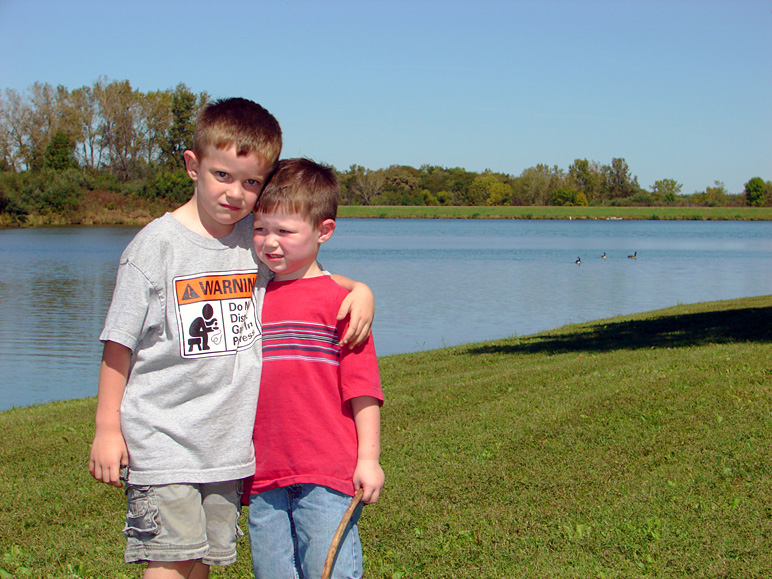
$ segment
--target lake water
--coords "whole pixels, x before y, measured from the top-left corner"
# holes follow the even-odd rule
[[[333,239],[322,247],[320,259],[326,269],[368,283],[376,295],[375,342],[380,356],[528,334],[573,323],[652,310],[679,304],[772,294],[772,222],[661,221],[400,220],[340,219]],[[0,231],[0,410],[52,400],[95,396],[101,348],[98,338],[110,299],[119,255],[137,230],[126,228],[55,228]]]

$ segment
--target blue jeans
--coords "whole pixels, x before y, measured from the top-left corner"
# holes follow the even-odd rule
[[[249,497],[249,532],[255,579],[318,579],[321,575],[331,542],[339,523],[351,501],[351,497],[324,486],[311,484],[298,484],[266,491]],[[357,526],[362,507],[361,503],[355,511],[342,537],[330,577],[334,579],[360,579],[363,575],[362,553]]]

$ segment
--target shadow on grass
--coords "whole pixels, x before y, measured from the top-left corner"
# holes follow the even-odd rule
[[[526,338],[510,344],[494,344],[469,348],[467,352],[472,354],[495,353],[534,353],[543,352],[560,353],[576,351],[606,351],[624,349],[653,348],[673,348],[704,345],[710,343],[716,344],[746,342],[772,342],[772,307],[732,309],[712,312],[664,316],[652,319],[593,324],[565,333],[556,333]]]

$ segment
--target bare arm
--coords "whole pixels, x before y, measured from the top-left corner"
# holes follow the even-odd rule
[[[364,488],[364,494],[362,500],[365,504],[371,504],[377,502],[385,481],[385,476],[379,462],[380,456],[380,409],[378,400],[368,395],[351,399],[351,404],[357,431],[358,445],[358,458],[353,480],[355,489]]]
[[[92,445],[89,463],[89,471],[93,477],[102,482],[119,487],[123,486],[119,478],[121,465],[128,465],[128,451],[121,432],[120,417],[120,406],[125,389],[131,358],[131,350],[114,342],[105,342],[99,378],[97,406],[95,421],[95,436]]]
[[[336,319],[341,320],[349,315],[350,321],[346,334],[341,341],[341,345],[346,345],[353,348],[365,341],[369,337],[375,310],[375,306],[373,293],[367,285],[333,273],[332,277],[334,281],[349,291],[349,295],[343,300]]]

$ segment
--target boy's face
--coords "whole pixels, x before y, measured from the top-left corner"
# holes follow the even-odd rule
[[[224,149],[208,147],[200,160],[190,149],[184,153],[187,172],[196,185],[196,200],[199,217],[203,226],[216,237],[229,233],[233,225],[252,211],[259,195],[271,171],[271,165],[252,153],[240,156],[236,154],[235,146]]]
[[[305,220],[300,214],[278,211],[274,213],[255,213],[253,239],[258,258],[275,273],[275,280],[282,281],[313,277],[323,275],[316,262],[319,246],[330,238],[335,228],[335,221],[330,219],[324,220],[320,226],[315,227]]]

